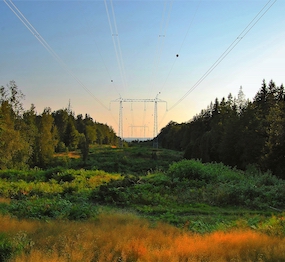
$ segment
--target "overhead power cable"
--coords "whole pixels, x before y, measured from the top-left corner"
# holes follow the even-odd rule
[[[189,33],[190,29],[192,26],[194,20],[198,11],[201,1],[202,0],[198,0],[200,1],[198,3],[195,11],[191,21],[190,22],[188,28],[181,45],[176,56],[173,61],[172,65],[168,74],[166,77],[166,78],[160,90],[161,93],[163,89],[164,88],[167,81],[173,69],[178,57],[181,52],[181,50]]]
[[[114,9],[112,0],[110,0],[110,2],[112,18],[114,26],[114,30],[113,31],[113,26],[111,20],[109,9],[108,5],[106,0],[104,0],[105,6],[106,11],[109,25],[111,33],[113,43],[117,61],[120,73],[124,88],[126,89],[127,87],[127,81],[124,64],[121,48],[119,35],[117,27],[116,19]]]
[[[119,92],[116,88],[116,85],[114,85],[113,78],[111,75],[111,74],[103,57],[102,53],[99,48],[99,46],[96,40],[94,38],[94,43],[98,53],[100,56],[102,62],[109,77],[109,80],[111,84],[112,82],[112,86],[115,90],[115,92],[119,94]],[[85,11],[82,5],[82,1],[78,1],[79,5],[82,10],[82,11],[84,14],[83,16],[85,20],[89,30],[86,30],[89,34],[94,35],[91,33],[95,30],[92,29],[91,22],[89,19],[86,18],[89,16],[87,16]]]
[[[169,72],[160,90],[162,92],[169,77],[174,67],[178,57],[179,57],[182,48],[188,35],[193,24],[193,22],[197,14],[198,10],[200,6],[201,0],[199,0],[199,1],[196,8],[194,12],[194,14],[190,22],[187,30],[180,47],[178,50],[178,52],[173,62]],[[161,119],[159,123],[159,127],[161,125],[168,112],[168,110],[164,112],[164,114]]]
[[[99,48],[97,41],[94,38],[94,42],[98,53],[99,53],[102,63],[103,63],[107,73],[109,77],[110,82],[108,83],[111,83],[112,88],[114,88],[115,92],[119,94],[120,96],[118,89],[117,91],[116,85],[113,81],[113,79],[107,66],[104,59],[102,54]],[[92,31],[93,31],[91,25],[91,21],[87,19],[87,15],[84,15],[84,17],[86,21],[88,26],[89,31],[90,35]],[[110,109],[110,108],[108,109],[111,116],[115,122],[117,126],[119,125],[116,119],[112,113]],[[81,9],[85,14],[85,9],[84,11],[82,4],[81,6],[82,1],[79,1]]]
[[[221,63],[224,59],[236,46],[250,31],[257,23],[268,11],[275,3],[278,0],[271,1],[273,0],[269,0],[265,5],[259,12],[251,21],[245,28],[232,43],[224,52],[214,63],[204,74],[184,95],[172,106],[168,109],[171,110],[184,100],[193,90],[197,88],[210,73]]]
[[[18,18],[25,26],[35,37],[42,45],[53,57],[59,64],[76,82],[94,99],[103,107],[107,110],[109,109],[96,97],[93,94],[74,74],[66,64],[57,54],[50,46],[41,35],[33,26],[21,12],[15,5],[12,1],[13,0],[6,1],[8,0],[3,0],[5,3]]]
[[[167,34],[167,31],[171,14],[173,1],[174,0],[170,1],[169,5],[167,5],[168,1],[165,1],[164,4],[161,20],[160,24],[160,28],[158,36],[157,41],[156,51],[153,64],[154,65],[151,74],[150,81],[150,85],[153,90],[154,80],[157,73],[160,62],[162,53],[163,53],[165,39]]]

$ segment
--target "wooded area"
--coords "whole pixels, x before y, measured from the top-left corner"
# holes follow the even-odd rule
[[[64,152],[71,150],[80,149],[84,162],[88,154],[90,144],[115,144],[118,139],[113,129],[107,125],[94,121],[87,113],[84,118],[81,114],[75,117],[73,112],[67,108],[58,110],[52,112],[50,108],[45,108],[41,114],[38,114],[34,105],[32,104],[29,110],[24,110],[22,103],[24,96],[17,86],[15,81],[11,81],[6,87],[1,86],[0,91],[0,169],[22,169],[26,167],[48,167],[53,165],[53,157],[55,152]]]
[[[263,80],[261,87],[252,101],[246,99],[241,87],[236,99],[230,94],[219,101],[217,97],[214,103],[211,102],[207,109],[203,110],[190,121],[182,124],[171,122],[163,128],[158,136],[158,140],[161,147],[185,152],[184,157],[188,159],[199,159],[203,162],[221,162],[227,165],[241,169],[245,169],[253,165],[263,171],[271,170],[276,175],[281,178],[285,178],[285,93],[283,83],[279,87],[271,80],[268,84]],[[54,165],[53,153],[80,149],[84,162],[87,158],[90,144],[116,144],[119,139],[113,129],[105,124],[97,123],[87,113],[85,116],[79,115],[75,117],[73,112],[67,108],[57,110],[52,112],[50,108],[45,108],[41,114],[37,114],[35,106],[32,104],[29,110],[24,110],[22,104],[23,95],[16,85],[15,81],[11,81],[6,87],[2,86],[0,90],[0,169],[21,169],[27,167],[48,167]]]
[[[271,80],[268,84],[263,80],[261,87],[252,101],[246,100],[242,88],[239,90],[238,97],[234,98],[230,93],[226,100],[224,97],[220,102],[217,97],[214,103],[211,103],[208,108],[203,110],[189,122],[180,124],[172,122],[162,129],[158,137],[159,145],[165,148],[185,151],[184,157],[188,159],[194,158],[199,159],[204,162],[222,162],[233,167],[244,169],[254,165],[263,171],[270,170],[276,175],[281,178],[285,178],[285,95],[283,83],[279,87]]]

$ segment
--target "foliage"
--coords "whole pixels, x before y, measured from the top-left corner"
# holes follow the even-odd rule
[[[120,179],[121,176],[116,174],[109,174],[103,171],[95,170],[82,170],[65,169],[61,167],[57,167],[45,171],[34,169],[35,170],[26,171],[6,170],[0,171],[0,195],[8,198],[17,199],[26,199],[31,197],[35,198],[42,197],[54,197],[74,194],[80,194],[84,196],[93,189],[101,185],[102,183],[110,181],[112,179]]]
[[[157,170],[166,171],[170,163],[177,161],[182,159],[182,154],[175,151],[169,150],[160,150],[154,151],[151,147],[143,146],[136,146],[132,147],[124,148],[98,147],[94,147],[90,148],[89,158],[86,162],[84,166],[87,169],[96,169],[103,170],[107,172],[115,172],[123,174],[144,175],[148,173]],[[153,158],[153,154],[156,154],[156,159]]]
[[[7,217],[0,217],[0,259],[14,261],[44,261],[51,258],[57,261],[82,261],[89,257],[91,261],[228,261],[283,261],[285,228],[284,218],[285,200],[285,183],[282,179],[284,175],[284,86],[277,87],[272,80],[268,85],[264,82],[253,102],[245,101],[241,88],[238,98],[218,99],[190,122],[181,124],[170,122],[161,132],[158,139],[164,147],[185,151],[184,156],[190,160],[182,159],[183,152],[159,149],[155,150],[143,143],[132,144],[125,148],[111,148],[118,140],[111,127],[96,122],[88,115],[75,117],[70,108],[52,112],[48,107],[38,116],[33,105],[25,112],[21,105],[22,96],[14,82],[0,89],[0,169],[0,212]],[[124,214],[130,211],[147,218],[149,222]],[[67,154],[81,154],[82,158],[72,159]],[[173,224],[176,228],[160,223],[161,221]],[[229,253],[225,253],[224,246],[226,242]],[[119,209],[123,214],[113,213]],[[190,232],[204,234],[195,236]],[[21,220],[10,219],[8,215]],[[30,223],[24,219],[34,219]],[[111,210],[110,216],[104,213]],[[266,171],[269,167],[274,172]]]
[[[12,243],[6,234],[0,232],[0,262],[4,262],[8,260],[12,255],[13,251],[13,247]]]
[[[177,187],[185,187],[184,199],[191,199],[196,195],[197,200],[201,195],[206,203],[222,206],[243,206],[253,208],[265,209],[269,207],[284,207],[285,196],[284,192],[285,182],[281,180],[269,173],[259,174],[261,173],[245,173],[228,167],[220,163],[203,164],[199,161],[189,160],[184,160],[173,164],[169,167],[168,174],[175,183],[177,183]],[[186,184],[193,187],[198,186],[198,190],[193,188],[186,191]]]
[[[95,217],[97,213],[97,208],[94,206],[84,201],[77,201],[72,203],[71,201],[65,199],[57,198],[52,199],[40,198],[41,199],[23,200],[12,201],[8,209],[11,214],[19,218],[46,219],[61,219],[78,220],[87,219],[91,217]]]
[[[272,261],[273,257],[280,260],[285,232],[284,213],[277,211],[284,209],[284,192],[285,182],[268,172],[262,172],[252,164],[245,172],[219,163],[203,163],[197,160],[183,160],[171,163],[167,169],[161,158],[168,158],[168,162],[179,158],[175,152],[161,150],[156,152],[158,157],[159,169],[133,174],[113,174],[100,170],[70,169],[59,167],[44,170],[37,168],[29,170],[0,170],[1,213],[7,217],[0,217],[2,225],[0,232],[6,233],[16,222],[7,215],[20,219],[22,230],[19,225],[8,235],[13,247],[11,255],[12,261],[45,261],[47,255],[56,260],[82,261],[82,256],[98,261],[107,261],[119,259],[127,261],[171,261],[171,259],[201,261],[203,252],[203,259],[227,261],[232,258],[242,261]],[[103,157],[108,161],[114,157],[121,159],[127,169],[132,162],[128,159],[147,162],[141,166],[146,167],[152,152],[147,148],[134,147],[126,149],[114,149],[99,147],[91,149],[94,154]],[[230,253],[222,257],[218,247],[224,245],[221,238],[228,244]],[[130,211],[149,220],[139,220],[132,215],[127,215]],[[28,226],[24,219],[32,219],[39,224]],[[176,228],[161,223],[161,221],[173,224]],[[214,247],[208,253],[209,242]],[[176,249],[170,249],[174,242]],[[190,249],[194,244],[196,249]],[[267,244],[273,242],[272,247]],[[76,219],[76,223],[70,222]],[[79,221],[85,220],[84,224]]]
[[[16,256],[23,253],[28,255],[30,251],[34,244],[34,242],[29,239],[26,233],[22,231],[19,231],[12,237],[7,234],[8,233],[0,232],[0,260],[1,262],[10,261]]]
[[[1,208],[1,214],[9,214],[20,219],[53,220],[84,220],[97,219],[101,212],[108,206],[113,210],[119,208],[126,211],[131,210],[148,219],[155,225],[160,221],[171,223],[182,230],[205,234],[219,230],[227,231],[234,228],[251,229],[272,236],[283,236],[285,232],[284,228],[283,215],[279,215],[277,210],[284,210],[284,192],[285,182],[268,172],[264,173],[252,165],[245,171],[234,169],[219,163],[205,163],[195,160],[183,160],[173,163],[166,169],[160,161],[161,169],[132,175],[111,174],[101,170],[69,169],[59,167],[42,170],[37,168],[25,171],[13,170],[0,170],[0,195],[11,201],[2,201]],[[98,148],[93,152],[99,151],[107,160],[114,156],[112,152],[118,152],[124,156],[126,167],[130,164],[129,157],[135,161],[134,155],[148,162],[151,154],[150,150],[135,148],[122,149]],[[158,163],[163,154],[171,156],[170,151],[158,151]],[[277,215],[271,216],[272,212]]]
[[[5,87],[1,86],[0,91],[0,169],[13,168],[13,167],[20,168],[25,168],[28,160],[29,154],[29,146],[25,139],[24,133],[22,129],[22,124],[20,120],[21,115],[23,110],[21,100],[23,99],[23,95],[13,80]]]
[[[74,150],[81,149],[84,163],[87,160],[89,151],[89,145],[99,144],[102,145],[116,145],[118,139],[113,129],[105,124],[95,122],[90,116],[86,114],[84,119],[81,114],[75,117],[73,112],[69,109],[62,109],[52,112],[49,107],[45,108],[41,114],[37,114],[35,106],[32,104],[29,110],[24,110],[22,104],[22,100],[24,96],[17,86],[14,80],[5,87],[1,85],[0,90],[0,169],[9,169],[13,168],[20,169],[25,169],[28,167],[36,167],[46,168],[60,164],[66,164],[63,158],[61,162],[54,161],[54,152],[64,152],[68,150]]]
[[[277,177],[284,178],[285,170],[285,146],[284,142],[285,116],[285,95],[283,83],[279,87],[271,80],[268,84],[263,80],[261,87],[252,101],[246,100],[241,87],[237,98],[233,98],[230,93],[227,99],[223,98],[219,101],[217,97],[214,103],[211,102],[207,109],[203,110],[190,121],[186,123],[179,124],[172,121],[165,127],[161,131],[157,138],[161,146],[165,148],[184,151],[184,157],[188,159],[201,159],[202,162],[222,162],[227,165],[245,170],[249,164],[256,164],[264,172],[270,169]]]
[[[7,170],[0,171],[0,195],[13,200],[8,209],[6,204],[2,205],[3,213],[9,212],[20,217],[29,217],[34,218],[49,217],[54,218],[60,216],[58,211],[62,210],[62,217],[68,218],[72,209],[81,211],[80,206],[82,204],[83,213],[95,204],[116,206],[135,210],[141,214],[155,220],[158,219],[178,225],[182,225],[190,218],[199,214],[209,215],[217,218],[213,223],[217,227],[216,221],[220,221],[219,212],[225,212],[223,208],[243,208],[247,214],[249,209],[261,210],[259,212],[271,212],[284,209],[285,197],[285,182],[269,173],[262,173],[253,166],[249,166],[246,172],[234,169],[219,163],[210,163],[204,164],[200,161],[190,160],[184,160],[170,164],[168,169],[158,171],[149,171],[145,174],[128,175],[112,174],[100,170],[68,169],[61,167],[44,170],[35,169],[27,171]],[[141,157],[148,156],[147,151],[132,151],[128,148],[127,153],[134,152]],[[45,202],[51,209],[46,209]],[[75,219],[81,216],[74,215]],[[89,217],[88,213],[85,217]]]

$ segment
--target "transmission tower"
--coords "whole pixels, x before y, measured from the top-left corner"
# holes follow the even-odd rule
[[[158,137],[157,139],[158,131],[157,115],[157,109],[158,95],[161,93],[158,93],[154,101],[154,123],[153,138],[153,148],[158,148]]]
[[[122,105],[123,101],[121,100],[118,102],[120,103],[119,108],[119,130],[118,135],[121,139],[121,148],[123,145],[123,116],[122,118],[123,110],[123,103]]]
[[[154,131],[153,129],[154,142],[153,146],[156,148],[158,147],[158,143],[157,138],[158,132],[157,113],[157,103],[161,102],[166,103],[166,112],[167,110],[167,102],[158,98],[159,92],[154,99],[133,99],[123,98],[121,97],[115,100],[110,101],[113,102],[119,102],[120,106],[119,107],[119,130],[118,135],[123,141],[123,102],[130,103],[142,103],[140,102],[147,103],[154,103]]]

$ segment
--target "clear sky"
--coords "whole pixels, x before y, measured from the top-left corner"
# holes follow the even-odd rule
[[[158,95],[159,99],[167,102],[168,112],[164,102],[158,103],[158,129],[162,128],[171,120],[179,123],[188,121],[217,98],[227,97],[229,93],[236,97],[241,85],[247,99],[252,99],[259,89],[264,78],[268,83],[272,78],[277,85],[284,83],[285,71],[285,1],[252,0],[175,0],[171,1],[133,0],[112,0],[66,1],[62,0],[48,1],[0,1],[0,85],[5,85],[11,80],[15,80],[18,86],[25,95],[24,106],[27,110],[33,102],[39,115],[45,107],[51,107],[52,111],[68,107],[69,99],[75,115],[88,113],[96,121],[109,124],[118,133],[119,113],[119,102],[110,102],[120,98],[127,99],[154,99]],[[154,103],[123,103],[123,137],[149,137],[153,136],[154,118]],[[7,4],[20,16],[15,7],[23,14],[22,20],[28,22],[37,32],[31,33],[13,12]],[[41,38],[47,45],[43,46],[36,37]],[[271,4],[272,6],[264,15]]]

